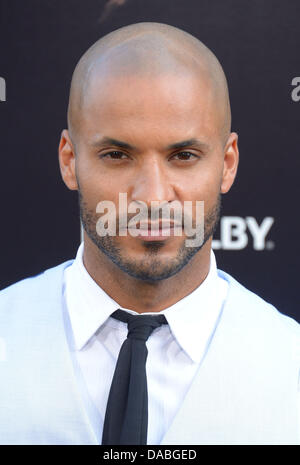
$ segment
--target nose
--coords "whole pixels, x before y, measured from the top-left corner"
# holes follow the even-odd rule
[[[176,199],[175,192],[170,178],[170,174],[164,160],[160,160],[156,157],[150,157],[147,161],[143,162],[135,174],[135,177],[132,189],[131,198],[132,201],[142,201],[146,203],[149,208],[151,205],[151,201],[166,202],[170,202]]]

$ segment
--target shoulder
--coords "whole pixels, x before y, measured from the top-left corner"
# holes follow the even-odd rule
[[[260,333],[266,337],[273,334],[274,338],[279,336],[293,341],[300,346],[300,324],[292,318],[280,312],[276,307],[248,289],[230,275],[222,270],[218,270],[218,275],[229,283],[228,292],[225,306],[230,313],[234,315],[236,322],[247,326],[247,332],[255,334]]]
[[[70,266],[73,262],[73,260],[69,260],[54,267],[47,269],[36,275],[25,278],[11,285],[0,291],[0,309],[8,303],[10,304],[20,302],[24,302],[29,300],[33,301],[45,298],[46,295],[49,300],[53,294],[57,294],[58,289],[60,292],[63,281],[63,274],[66,267]]]

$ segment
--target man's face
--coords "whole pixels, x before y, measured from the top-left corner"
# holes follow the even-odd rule
[[[170,202],[177,200],[183,206],[185,201],[204,201],[205,221],[205,241],[210,240],[219,218],[221,187],[224,163],[224,141],[221,136],[219,116],[210,86],[192,76],[178,76],[165,74],[154,78],[139,76],[92,78],[85,99],[76,146],[76,175],[79,192],[81,218],[88,237],[99,250],[104,253],[122,270],[139,279],[153,281],[168,278],[182,269],[201,247],[186,247],[184,229],[181,236],[170,235],[163,238],[135,237],[131,235],[100,237],[96,231],[96,223],[100,215],[96,213],[96,205],[103,200],[114,202],[118,213],[119,193],[127,193],[127,203],[144,201],[150,209],[151,201]],[[122,147],[109,139],[125,143]],[[177,145],[184,142],[184,148]]]

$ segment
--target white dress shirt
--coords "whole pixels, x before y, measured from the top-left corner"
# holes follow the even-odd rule
[[[179,409],[206,352],[215,329],[228,289],[228,283],[217,274],[216,261],[213,251],[211,251],[210,269],[206,278],[198,288],[175,304],[159,312],[165,315],[168,323],[154,330],[147,341],[148,355],[146,367],[148,388],[148,436],[147,443],[152,445],[160,443]],[[98,430],[103,429],[107,400],[120,348],[127,336],[127,324],[110,317],[113,312],[119,308],[137,315],[135,311],[122,307],[107,294],[91,277],[83,264],[83,242],[78,249],[76,258],[72,265],[66,268],[64,276],[64,297],[69,314],[76,347],[76,355],[91,399],[103,418]]]

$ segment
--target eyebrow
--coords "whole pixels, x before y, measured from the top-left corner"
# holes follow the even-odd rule
[[[103,137],[100,139],[96,140],[92,142],[92,146],[96,148],[101,147],[106,145],[110,145],[117,146],[117,147],[129,150],[133,150],[137,149],[133,146],[127,143],[113,138],[107,137]]]
[[[208,151],[211,147],[206,143],[201,141],[195,138],[190,139],[174,143],[167,146],[167,150],[175,150],[182,149],[188,147],[194,147],[204,151]],[[122,141],[106,136],[92,142],[92,146],[96,148],[102,147],[106,145],[111,145],[116,146],[123,149],[132,150],[137,150],[136,147],[126,142]]]
[[[182,141],[169,145],[167,148],[171,150],[182,149],[188,147],[193,147],[198,148],[204,151],[208,151],[210,148],[210,146],[206,143],[199,140],[195,138],[194,138],[183,141]]]

